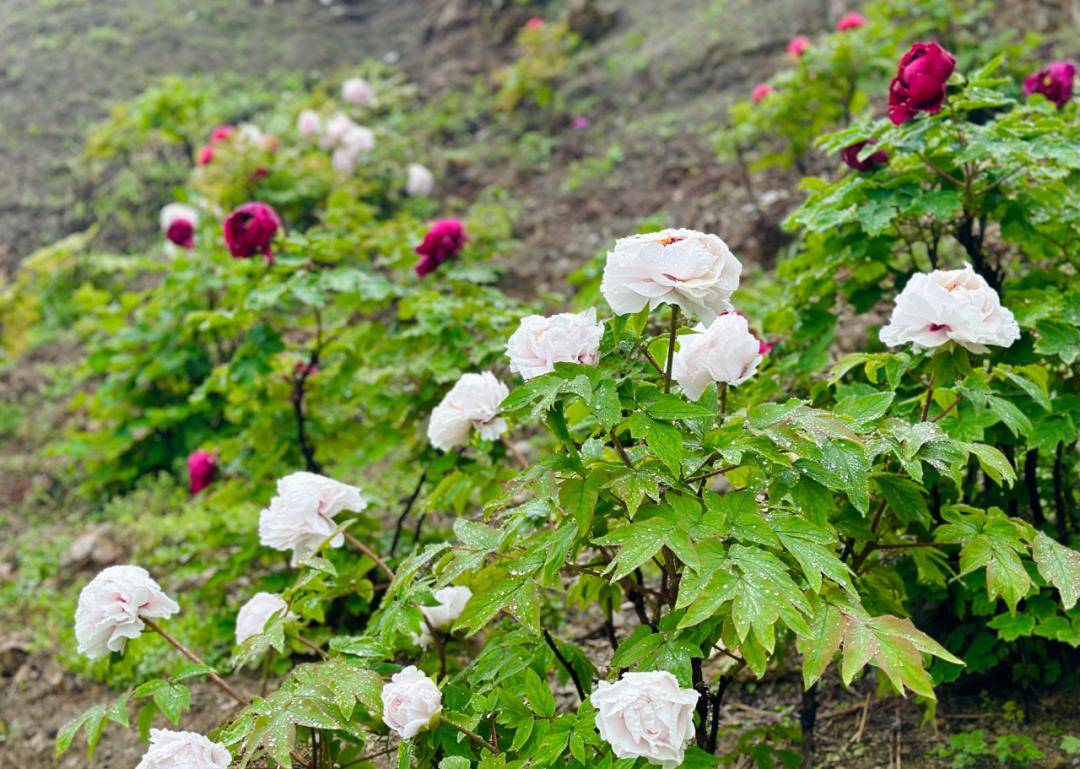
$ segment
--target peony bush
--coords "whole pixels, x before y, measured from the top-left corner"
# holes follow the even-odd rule
[[[140,766],[170,769],[262,765],[332,769],[393,760],[401,767],[714,767],[751,755],[787,766],[800,760],[776,732],[746,732],[728,754],[721,714],[726,694],[783,666],[801,671],[803,757],[812,760],[816,688],[825,676],[918,698],[932,713],[938,686],[964,675],[1007,673],[1018,686],[1053,682],[1054,645],[1080,646],[1080,552],[1075,551],[1080,319],[1076,277],[1078,141],[1070,62],[1003,64],[1012,44],[968,41],[972,26],[959,25],[949,45],[932,38],[942,19],[913,2],[906,11],[884,4],[844,15],[826,39],[794,38],[786,70],[734,111],[722,142],[743,165],[750,195],[757,170],[791,166],[807,175],[773,274],[750,276],[720,234],[671,227],[615,239],[577,313],[508,299],[485,261],[508,237],[482,200],[452,218],[428,197],[443,186],[387,129],[409,101],[392,79],[350,77],[280,115],[281,137],[250,124],[221,124],[195,153],[185,201],[160,211],[161,252],[141,262],[158,281],[85,291],[86,380],[97,386],[76,402],[112,430],[72,435],[65,450],[86,461],[91,491],[119,492],[153,471],[186,471],[191,503],[224,519],[246,505],[262,512],[240,519],[227,575],[242,604],[228,619],[231,658],[215,659],[189,646],[169,626],[206,602],[182,593],[175,602],[141,566],[109,566],[83,588],[73,622],[80,654],[113,662],[152,641],[170,647],[185,664],[92,708],[57,735],[63,753],[81,729],[92,752],[108,722],[128,726],[130,705],[149,746]],[[563,29],[537,17],[518,34],[529,55],[504,75],[499,100],[549,106],[571,42]],[[180,727],[197,677],[219,687],[237,706],[210,735],[150,728],[163,720]],[[261,665],[264,687],[254,695],[243,672]],[[583,626],[607,645],[601,653],[579,643]]]

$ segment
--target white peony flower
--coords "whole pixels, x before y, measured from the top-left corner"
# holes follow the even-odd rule
[[[699,323],[692,332],[678,337],[678,349],[674,354],[672,375],[690,399],[696,401],[711,382],[724,383],[735,387],[753,376],[762,359],[760,341],[749,331],[748,322],[743,316],[733,312],[727,312],[720,315],[707,327]]]
[[[337,113],[326,121],[320,142],[320,146],[324,149],[331,149],[338,145],[343,139],[345,135],[350,129],[356,125],[348,116],[342,113]]]
[[[602,294],[617,315],[639,312],[648,305],[651,309],[665,303],[677,305],[688,315],[709,324],[718,312],[730,309],[730,296],[738,288],[742,266],[719,237],[685,229],[667,229],[659,232],[622,238],[616,242],[614,250],[608,253],[601,286]]]
[[[928,274],[915,274],[898,296],[888,325],[880,330],[880,338],[888,347],[911,343],[915,351],[936,348],[952,340],[974,353],[987,353],[989,345],[1007,347],[1020,338],[1020,330],[1011,311],[1001,305],[999,295],[966,263],[962,269],[947,271],[936,270]]]
[[[234,141],[241,146],[260,147],[265,146],[267,139],[267,135],[256,125],[249,123],[244,123],[238,128]]]
[[[364,80],[360,78],[349,78],[342,85],[341,92],[341,96],[344,101],[357,104],[364,104],[370,102],[374,96],[374,91],[370,85]]]
[[[75,632],[79,652],[92,659],[123,650],[127,639],[138,637],[145,626],[142,618],[166,618],[180,611],[178,604],[166,595],[145,569],[130,565],[116,565],[102,570],[80,593],[75,614]]]
[[[332,157],[332,165],[335,171],[346,174],[350,174],[355,170],[358,159],[357,153],[345,146],[341,146],[334,150]]]
[[[611,745],[616,756],[621,759],[644,758],[667,769],[673,769],[683,763],[685,745],[694,735],[693,716],[699,693],[692,689],[682,689],[673,675],[666,671],[628,672],[615,684],[600,681],[589,699],[597,710],[595,720],[600,736]]]
[[[498,416],[499,406],[509,393],[509,389],[490,372],[485,371],[479,374],[473,373],[464,374],[432,412],[428,429],[428,435],[431,445],[440,450],[447,451],[467,441],[471,429],[475,428],[485,440],[494,440],[507,430],[506,422]]]
[[[300,135],[306,137],[313,137],[319,135],[322,129],[322,121],[318,113],[311,109],[305,109],[299,115],[297,121],[297,130]]]
[[[161,210],[159,216],[160,225],[162,232],[168,232],[169,228],[177,221],[185,221],[191,224],[192,228],[196,227],[198,223],[198,212],[190,206],[180,203],[171,203],[164,206]]]
[[[335,531],[334,517],[345,510],[361,512],[367,504],[357,488],[314,473],[300,471],[277,480],[277,494],[260,514],[259,535],[262,544],[278,550],[293,550],[291,561],[293,566],[311,556],[322,542]],[[339,532],[329,542],[330,547],[341,547],[345,538]]]
[[[149,747],[135,769],[227,769],[232,759],[231,755],[224,745],[212,741],[202,735],[193,732],[151,729],[149,733],[150,739]]]
[[[578,314],[563,313],[548,317],[534,315],[524,318],[507,343],[507,354],[510,360],[510,371],[520,374],[526,380],[553,371],[555,362],[581,363],[592,366],[598,362],[600,342],[603,334],[603,323],[596,321],[596,309],[592,309]]]
[[[288,605],[280,596],[266,592],[258,592],[239,610],[236,619],[235,634],[237,646],[249,638],[263,632],[269,619],[275,614],[284,613],[288,610]]]
[[[410,196],[414,197],[429,196],[434,188],[435,179],[431,171],[424,166],[418,163],[410,163],[407,168],[406,194]]]
[[[439,605],[433,606],[419,606],[420,610],[426,619],[421,625],[420,632],[413,634],[412,641],[425,648],[432,642],[431,628],[442,630],[449,628],[460,616],[472,595],[470,588],[460,586],[449,586],[432,593]]]
[[[441,693],[436,684],[414,666],[410,666],[391,676],[391,682],[385,685],[381,694],[383,709],[382,721],[403,739],[410,739],[433,722],[441,712]]]
[[[375,144],[374,134],[372,130],[364,126],[356,125],[352,125],[341,138],[341,146],[348,149],[357,154],[370,152],[374,148]]]

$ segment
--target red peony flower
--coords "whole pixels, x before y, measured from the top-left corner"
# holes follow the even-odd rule
[[[236,126],[229,124],[222,124],[213,129],[210,135],[210,143],[215,145],[231,138],[236,132]]]
[[[811,41],[806,36],[797,36],[790,41],[787,46],[787,55],[793,59],[799,59],[811,46]]]
[[[544,23],[543,19],[539,17],[532,17],[527,21],[526,26],[531,29],[539,29],[543,27]]]
[[[467,240],[467,235],[461,222],[457,219],[443,219],[433,222],[422,242],[414,251],[422,257],[415,267],[417,274],[422,277],[432,272],[443,262],[460,252]]]
[[[259,252],[272,263],[272,253],[271,244],[277,231],[281,226],[281,221],[276,211],[269,205],[259,202],[249,202],[238,207],[225,220],[223,226],[225,239],[233,258],[249,258]]]
[[[217,461],[214,454],[202,448],[191,453],[187,459],[190,495],[196,494],[211,484],[216,468]]]
[[[214,153],[213,146],[205,145],[198,150],[196,158],[197,165],[202,166],[206,166],[212,161]]]
[[[194,244],[194,235],[195,229],[194,225],[191,221],[184,219],[175,219],[169,226],[166,231],[166,238],[174,244],[180,247],[188,249],[192,248]]]
[[[861,14],[857,12],[850,12],[839,19],[836,26],[837,31],[847,31],[862,27],[867,23],[867,19]]]
[[[893,124],[900,125],[921,112],[936,113],[940,111],[946,97],[946,84],[955,67],[955,58],[935,42],[920,42],[913,45],[900,61],[897,73],[890,85],[888,115]]]
[[[878,143],[876,139],[871,139],[855,143],[844,148],[842,152],[842,156],[844,163],[853,169],[862,172],[873,170],[876,166],[885,164],[889,161],[887,151],[880,150],[871,154],[864,159],[860,160],[859,156],[864,147]]]
[[[1076,74],[1076,68],[1070,61],[1056,61],[1025,79],[1023,89],[1026,96],[1035,93],[1041,94],[1060,108],[1068,102],[1072,95],[1074,78]]]
[[[773,88],[767,85],[762,84],[754,87],[751,92],[750,97],[753,103],[757,104],[764,100],[768,96],[774,92]]]

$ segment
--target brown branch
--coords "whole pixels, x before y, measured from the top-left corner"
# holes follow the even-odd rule
[[[356,537],[348,531],[341,532],[345,538],[350,544],[364,555],[373,561],[380,570],[392,581],[395,579],[395,573],[382,559]]]
[[[737,464],[735,465],[726,465],[718,469],[691,477],[686,479],[686,483],[692,483],[697,481],[706,479],[729,472],[742,466]]]
[[[614,447],[620,458],[627,467],[634,470],[634,466],[620,441],[614,428],[612,428],[610,432]]]
[[[664,392],[666,393],[670,391],[672,377],[673,359],[678,328],[679,309],[679,305],[672,305],[671,318],[664,383]]]
[[[505,434],[501,434],[500,437],[501,442],[508,451],[523,469],[528,469],[529,464],[521,452],[516,448]]]
[[[494,754],[498,755],[499,751],[497,746],[466,727],[452,722],[445,719],[442,722],[460,732],[478,744],[482,746]]]

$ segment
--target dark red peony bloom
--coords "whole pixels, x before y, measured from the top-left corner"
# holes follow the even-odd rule
[[[920,42],[913,45],[900,61],[897,73],[890,85],[888,115],[893,124],[900,125],[921,112],[936,113],[940,111],[946,97],[946,84],[955,67],[955,58],[935,42]]]
[[[206,145],[200,148],[197,153],[196,161],[199,166],[206,166],[212,161],[214,153],[213,147]]]
[[[1070,99],[1072,95],[1074,78],[1076,74],[1076,67],[1069,61],[1056,61],[1025,79],[1024,84],[1024,93],[1029,96],[1034,93],[1041,94],[1059,107],[1064,106]]]
[[[417,274],[422,277],[434,271],[443,262],[460,252],[467,240],[467,235],[461,222],[457,219],[443,219],[434,221],[424,237],[423,241],[415,250],[421,257],[415,267]]]
[[[271,244],[277,231],[281,226],[281,221],[276,211],[269,205],[259,202],[249,202],[238,207],[226,218],[223,225],[225,239],[233,258],[250,258],[259,252],[272,262],[272,253]]]
[[[183,218],[178,218],[171,222],[168,227],[165,234],[167,239],[176,245],[183,248],[189,249],[193,247],[195,228],[192,222]]]
[[[847,31],[863,27],[867,23],[867,19],[861,14],[857,12],[850,12],[839,19],[836,26],[837,31]]]
[[[862,172],[872,171],[876,166],[888,164],[888,155],[886,151],[880,150],[872,153],[864,159],[860,160],[859,155],[866,146],[876,144],[877,139],[871,139],[855,143],[844,148],[842,152],[842,156],[844,163],[853,169]]]
[[[768,342],[759,340],[759,355],[769,355],[776,346],[778,342],[774,341]]]
[[[216,144],[229,139],[234,136],[237,130],[236,127],[230,124],[222,124],[213,129],[210,135],[210,140],[211,144]]]
[[[200,449],[191,453],[187,459],[190,493],[193,495],[205,488],[212,482],[216,468],[217,461],[215,455],[208,451]]]

